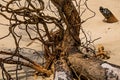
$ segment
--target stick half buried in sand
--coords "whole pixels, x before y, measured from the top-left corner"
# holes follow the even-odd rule
[[[108,8],[106,8],[100,7],[99,10],[105,18],[104,21],[110,23],[118,22],[118,20]]]

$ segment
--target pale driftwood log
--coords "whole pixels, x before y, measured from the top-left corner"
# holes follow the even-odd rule
[[[120,66],[118,66],[111,64],[107,62],[102,61],[94,58],[93,59],[91,58],[83,58],[81,54],[79,53],[75,53],[77,54],[73,54],[68,57],[69,63],[70,61],[71,66],[79,76],[83,79],[85,78],[85,80],[120,80]]]
[[[55,72],[54,75],[54,80],[73,80],[73,77],[70,69],[67,64],[65,59],[61,58],[61,59],[56,61],[54,65]]]

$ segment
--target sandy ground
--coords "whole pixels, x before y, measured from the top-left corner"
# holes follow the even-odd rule
[[[102,15],[99,11],[99,7],[102,6],[107,8],[110,9],[117,18],[119,21],[120,19],[120,0],[88,0],[88,4],[89,8],[93,10],[96,14],[97,15],[93,18],[82,24],[82,26],[86,32],[90,32],[91,34],[92,39],[97,39],[95,38],[101,37],[101,39],[97,40],[95,43],[96,47],[99,44],[105,45],[104,46],[106,50],[110,50],[111,51],[110,56],[111,58],[108,60],[107,61],[115,64],[120,65],[120,34],[119,36],[120,32],[120,21],[115,23],[107,23],[103,22],[104,17]],[[10,37],[3,40],[0,40],[0,46],[1,50],[3,48],[14,48],[13,42],[14,42],[12,38]],[[0,37],[1,37],[6,34],[8,33],[7,27],[5,26],[0,26]],[[34,44],[29,47],[29,48],[33,48],[37,50],[40,50],[41,48],[42,47],[38,45],[41,43],[34,43]],[[25,37],[26,38],[22,41],[25,42],[20,46],[24,46],[27,45],[30,41]],[[93,15],[93,14],[89,12],[85,14],[84,14],[82,18],[83,19],[85,18]],[[1,16],[1,19],[0,19],[2,23],[6,23],[4,19]],[[0,80],[2,80],[1,78],[2,74],[0,73]],[[49,78],[48,80],[50,80]],[[21,35],[21,32],[20,33]],[[1,72],[1,69],[0,71]]]
[[[96,12],[96,16],[93,18],[89,20],[81,26],[83,26],[83,27],[86,31],[90,31],[91,33],[92,39],[94,39],[100,37],[102,38],[100,39],[99,40],[95,42],[95,45],[101,44],[104,45],[104,46],[106,50],[110,50],[111,52],[110,56],[112,57],[108,60],[108,61],[115,64],[120,65],[120,40],[120,16],[119,14],[120,10],[120,4],[119,6],[120,0],[94,0],[90,1],[90,0],[88,2],[88,4],[90,8],[91,9]],[[106,8],[110,9],[117,18],[119,21],[119,22],[113,23],[106,23],[102,21],[104,18],[101,13],[100,13],[98,9],[99,9],[100,6],[106,7]],[[90,15],[88,14],[87,14],[88,16]]]

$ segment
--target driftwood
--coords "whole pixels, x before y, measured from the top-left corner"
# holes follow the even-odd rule
[[[106,62],[93,58],[85,58],[81,57],[81,54],[79,53],[75,53],[77,54],[70,55],[68,58],[72,67],[73,67],[76,73],[82,78],[88,78],[85,80],[90,80],[88,79],[93,80],[120,80],[120,66],[117,66],[110,63]]]
[[[118,20],[112,12],[107,8],[100,7],[100,9],[99,9],[102,14],[105,18],[104,21],[108,22],[109,23],[119,22],[118,21]]]
[[[65,59],[64,58],[60,58],[62,59],[56,61],[54,64],[55,71],[54,76],[55,74],[54,79],[55,80],[73,80],[73,76],[71,71],[68,65],[67,64]]]
[[[67,58],[69,59],[66,59],[64,58],[57,61],[56,61],[55,65],[54,80],[62,80],[60,79],[67,80],[73,80],[73,76],[76,80],[119,80],[120,78],[120,66],[117,66],[113,64],[97,59],[93,57],[89,58],[84,58],[81,53],[74,53],[76,54],[72,54]]]
[[[0,4],[1,12],[0,10],[0,15],[1,15],[10,22],[9,27],[9,31],[8,35],[4,36],[5,37],[0,38],[1,39],[8,37],[11,34],[15,42],[16,47],[14,52],[13,53],[4,51],[0,51],[0,54],[11,55],[10,57],[3,59],[5,58],[0,58],[1,67],[5,75],[8,76],[8,80],[12,78],[6,70],[4,66],[2,64],[6,63],[10,64],[14,64],[26,66],[31,68],[37,71],[38,73],[36,74],[42,73],[47,75],[48,77],[52,73],[50,69],[51,69],[52,64],[54,63],[54,72],[53,70],[54,76],[54,80],[73,80],[73,78],[80,80],[119,80],[120,78],[120,67],[100,60],[96,58],[95,50],[90,47],[90,43],[91,43],[95,42],[93,41],[88,40],[86,35],[85,35],[84,31],[82,31],[85,36],[86,41],[85,43],[81,42],[81,38],[80,31],[82,30],[81,26],[82,22],[80,17],[81,17],[73,3],[73,1],[78,1],[74,0],[51,0],[51,1],[58,11],[60,19],[57,18],[59,17],[52,17],[45,14],[44,13],[44,0],[26,0],[25,5],[24,7],[20,5],[22,2],[22,0],[11,0],[9,1],[1,0],[7,4],[7,5]],[[30,59],[21,55],[19,50],[20,48],[20,42],[22,38],[22,35],[18,35],[16,31],[14,30],[18,29],[18,28],[25,31],[31,40],[37,40],[41,42],[44,48],[45,57],[46,61],[45,66],[42,66]],[[53,24],[57,26],[58,30],[58,31],[51,33],[49,29],[48,24]],[[94,53],[94,57],[86,57],[84,56],[84,52],[82,52],[82,49],[85,49],[87,53],[91,52],[91,54]],[[17,9],[12,9],[11,6],[13,4],[17,5]],[[23,59],[26,61],[30,62],[30,64],[20,61],[19,58]],[[85,5],[89,11],[94,12],[88,8],[87,4],[87,0],[84,3]],[[32,36],[31,33],[32,30],[38,36]],[[17,73],[18,67],[16,67],[16,80],[18,80],[17,77],[18,79]],[[8,13],[12,16],[8,16],[4,14],[4,12]],[[20,25],[24,25],[25,28],[21,28]],[[19,59],[15,61],[13,58],[15,57]],[[23,19],[19,19],[19,17],[23,17]],[[102,54],[104,52],[103,48],[102,50]],[[91,18],[86,19],[84,22],[89,19]],[[30,45],[32,44],[28,44],[28,46]]]
[[[2,63],[11,64],[18,64],[24,66],[29,67],[39,72],[41,72],[48,76],[50,76],[52,74],[51,71],[46,69],[42,66],[32,60],[27,57],[23,56],[20,54],[16,54],[13,56],[19,57],[24,60],[29,61],[27,62],[21,61],[17,61],[13,59],[10,59],[6,60],[8,59],[4,60],[3,58],[0,58],[0,62]],[[13,55],[13,53],[9,52],[0,51],[0,54],[3,55]],[[29,53],[28,52],[28,54],[29,54]],[[29,62],[29,63],[28,64],[28,62]]]
[[[103,59],[109,59],[110,57],[109,53],[110,55],[110,51],[106,50],[105,49],[103,45],[101,44],[99,44],[96,52],[96,57]]]

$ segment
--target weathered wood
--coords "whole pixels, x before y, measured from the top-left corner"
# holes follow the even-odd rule
[[[78,76],[79,78],[79,75],[82,79],[89,80],[111,80],[109,79],[109,77],[108,79],[109,75],[107,71],[105,66],[104,65],[106,64],[102,64],[105,62],[98,60],[95,59],[97,58],[91,59],[93,58],[83,58],[81,54],[76,52],[80,51],[79,50],[78,48],[80,45],[79,33],[81,24],[80,18],[78,13],[72,2],[72,0],[51,0],[53,4],[57,7],[59,13],[62,19],[65,23],[67,27],[64,34],[63,40],[60,45],[59,47],[61,47],[62,51],[60,54],[63,56],[65,56],[67,53],[68,59],[69,63],[70,61],[71,66],[70,66]],[[55,66],[56,69],[55,70],[56,74],[55,72],[55,78],[53,79],[58,80],[59,80],[59,76],[61,79],[70,80],[65,78],[67,77],[65,77],[60,75],[64,75],[68,76],[65,73],[64,67],[59,66],[65,64],[68,64],[65,62],[61,64],[60,64],[61,62],[59,61],[58,60],[59,64],[57,63],[58,65]],[[107,17],[108,22],[112,21],[111,20],[110,18],[108,19]],[[58,73],[58,71],[60,68],[60,73]],[[61,70],[63,69],[64,71],[62,72]],[[114,78],[117,80],[117,79],[115,76]],[[68,65],[66,65],[67,68]],[[113,80],[114,80],[114,79],[110,78]],[[118,72],[117,74],[119,75]],[[110,69],[109,67],[108,69]],[[120,69],[119,67],[118,69]]]
[[[13,59],[10,59],[10,60],[4,60],[3,58],[0,58],[0,62],[6,63],[6,64],[18,64],[18,65],[22,65],[23,66],[29,67],[41,73],[42,73],[48,76],[50,76],[52,73],[50,70],[48,70],[42,66],[27,57],[26,57],[20,54],[16,54],[13,56],[18,57],[19,56],[21,59],[25,60],[25,61],[17,61]],[[0,54],[2,54],[2,55],[13,55],[13,53],[12,52],[4,52],[4,51],[0,51]],[[28,62],[25,62],[25,61],[28,61]],[[29,53],[28,53],[29,54]],[[29,63],[28,63],[29,62]]]
[[[56,61],[54,65],[54,70],[55,68],[54,75],[54,80],[73,80],[73,77],[70,69],[68,65],[67,64],[65,59],[61,58],[61,59]]]
[[[62,19],[65,23],[67,27],[65,31],[64,36],[62,42],[59,47],[61,47],[62,51],[61,49],[62,52],[61,55],[66,55],[68,52],[68,54],[73,53],[70,51],[74,50],[72,51],[76,51],[78,50],[78,46],[80,45],[79,33],[81,24],[80,25],[81,21],[81,20],[77,11],[75,7],[72,2],[72,0],[51,0],[52,2],[55,6],[56,7],[57,7],[59,13]]]
[[[104,21],[108,22],[109,23],[119,22],[118,21],[118,20],[111,11],[107,8],[100,7],[100,9],[99,9],[102,14],[105,18]]]
[[[54,80],[73,80],[71,71],[68,66],[66,61],[63,59],[61,59],[61,57],[65,56],[63,57],[67,56],[72,53],[77,52],[79,51],[78,47],[80,46],[80,42],[79,33],[81,24],[81,20],[77,11],[75,7],[72,2],[72,0],[51,0],[52,2],[55,6],[57,8],[62,20],[64,21],[67,27],[64,33],[63,39],[61,43],[56,47],[59,47],[61,49],[60,56],[60,60],[57,60],[55,64],[55,76]]]
[[[102,68],[106,69],[106,80],[120,80],[120,66],[115,65],[107,62],[105,62],[101,64]]]
[[[102,61],[94,58],[83,58],[81,54],[79,53],[75,53],[77,54],[70,55],[68,58],[70,63],[72,67],[73,69],[74,67],[75,72],[82,77],[88,78],[88,80],[90,79],[91,80],[120,80],[120,66],[118,66],[111,64],[107,62]]]
[[[113,65],[106,62],[101,61],[94,58],[95,59],[89,58],[84,58],[83,59],[82,54],[76,52],[79,52],[80,40],[79,35],[81,24],[81,20],[79,15],[72,1],[73,0],[51,0],[52,2],[58,10],[59,13],[61,18],[65,24],[66,26],[65,30],[62,30],[64,35],[63,35],[61,40],[61,32],[54,33],[56,34],[54,35],[50,35],[50,33],[48,31],[46,24],[43,19],[40,15],[42,15],[43,14],[38,15],[34,15],[32,14],[28,16],[27,17],[31,18],[27,22],[27,24],[35,24],[36,26],[36,29],[39,35],[40,41],[45,45],[48,45],[44,47],[47,54],[46,59],[52,56],[50,55],[53,53],[53,54],[56,53],[55,55],[51,55],[54,56],[53,58],[50,58],[50,61],[48,60],[45,66],[45,68],[37,64],[36,62],[32,61],[26,57],[25,57],[21,55],[14,55],[14,57],[17,56],[26,60],[27,62],[28,60],[31,64],[26,63],[21,61],[16,61],[12,60],[10,61],[0,58],[0,62],[12,64],[19,64],[25,66],[30,67],[34,69],[39,72],[46,73],[44,74],[50,75],[51,73],[52,72],[46,69],[46,68],[50,67],[54,59],[55,60],[57,61],[55,63],[54,80],[73,80],[73,75],[71,71],[72,69],[74,73],[75,72],[77,77],[86,80],[119,80],[120,73],[120,67],[116,66],[113,66]],[[46,36],[48,36],[48,41],[50,41],[51,44],[47,44],[47,41],[45,42],[41,34],[40,35],[38,24],[36,25],[36,23],[41,23],[44,27],[45,33],[46,31]],[[12,31],[12,27],[16,26],[18,22],[22,22],[17,19],[18,18],[12,19],[12,17],[8,18],[5,17],[7,16],[1,13],[0,14],[10,21],[12,20],[16,22],[11,28],[11,33],[15,31]],[[61,57],[68,57],[68,61],[70,66],[68,66],[68,64],[66,60]],[[39,11],[35,8],[33,9],[34,13],[37,12],[36,14],[38,14]],[[50,53],[49,46],[50,48],[52,44],[53,51],[51,52]],[[15,13],[15,9],[14,11],[11,11],[11,13],[18,14],[20,12]],[[10,3],[7,4],[9,5],[15,0],[11,0]],[[6,10],[8,10],[7,12],[9,12],[9,10],[8,5]],[[23,12],[27,10],[21,9],[19,9],[22,10]],[[23,21],[22,23],[26,23],[26,19],[25,18],[25,22]],[[105,16],[109,21],[113,18],[109,19]],[[29,5],[33,8],[32,4]],[[17,34],[12,33],[14,34],[13,37]],[[15,37],[15,39],[17,43],[17,39]],[[17,15],[13,15],[16,17],[17,17]],[[29,34],[27,30],[25,31]],[[59,39],[60,37],[60,43],[59,41],[58,37]],[[52,42],[52,38],[54,42]],[[29,1],[30,4],[30,1],[28,0],[26,1]],[[5,7],[3,6],[2,6],[3,8]],[[52,43],[53,43],[55,44],[53,45]],[[19,47],[19,46],[20,45],[16,46]],[[0,52],[0,53],[4,53],[2,52]],[[29,7],[28,9],[30,10]],[[58,54],[57,52],[58,49]],[[23,15],[25,16],[27,15]],[[34,40],[33,38],[32,40]],[[6,52],[5,54],[7,54]],[[38,17],[39,16],[41,17]]]

